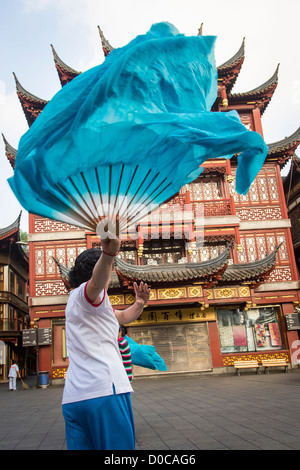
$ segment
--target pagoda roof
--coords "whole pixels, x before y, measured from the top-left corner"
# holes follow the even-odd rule
[[[275,160],[279,163],[282,168],[293,155],[300,143],[300,126],[294,133],[288,136],[281,140],[268,144],[268,153],[267,158],[270,162],[270,160]]]
[[[203,24],[202,22],[198,30],[198,36],[201,36],[203,33]]]
[[[15,221],[11,224],[8,226],[4,228],[0,228],[0,239],[1,241],[7,238],[15,237],[14,238],[16,239],[13,241],[19,241],[19,236],[20,222],[22,211],[21,211],[19,215]]]
[[[229,265],[225,272],[224,272],[222,280],[227,283],[240,282],[249,282],[253,284],[257,285],[263,282],[268,274],[275,268],[276,263],[276,259],[277,253],[281,245],[275,247],[273,251],[263,259],[248,263],[240,263]]]
[[[229,251],[231,244],[228,244],[225,250],[217,257],[202,262],[178,264],[172,263],[157,265],[133,265],[125,262],[117,257],[115,260],[115,271],[112,272],[109,287],[111,289],[119,289],[123,287],[129,286],[134,282],[139,282],[143,281],[151,286],[156,285],[192,284],[198,282],[208,287],[218,284],[232,284],[245,283],[250,284],[255,287],[264,282],[266,278],[275,267],[276,263],[276,256],[280,245],[275,247],[273,251],[263,259],[248,263],[229,264]],[[71,289],[68,282],[69,268],[61,264],[57,259],[53,258],[59,268],[61,277],[67,289]]]
[[[31,126],[36,118],[44,108],[48,102],[47,100],[44,100],[34,95],[23,88],[16,76],[14,72],[13,74],[15,79],[17,94],[21,103],[28,125]]]
[[[291,160],[291,164],[288,172],[287,175],[282,177],[283,184],[286,195],[289,196],[289,194],[295,183],[298,182],[300,175],[300,158],[295,154],[294,153]]]
[[[70,290],[69,277],[69,275],[70,269],[59,262],[56,258],[52,257],[58,267],[60,274],[62,280],[65,286],[68,291]],[[110,279],[109,288],[115,289],[116,288],[121,288],[121,286],[119,278],[116,272],[112,270]]]
[[[216,283],[228,265],[229,253],[229,244],[226,249],[218,257],[197,263],[192,263],[178,264],[172,263],[156,265],[143,265],[139,266],[129,264],[118,258],[115,261],[115,270],[125,285],[134,282],[138,282],[142,281],[150,285],[168,283],[166,284],[177,283],[188,283],[200,281],[210,284]]]
[[[15,168],[15,160],[17,152],[17,150],[9,144],[9,143],[6,139],[2,133],[3,140],[5,145],[5,153],[13,169]]]
[[[60,273],[61,278],[65,286],[68,291],[70,290],[69,277],[69,272],[70,272],[69,268],[68,268],[59,262],[56,258],[52,256],[52,258],[57,265]]]
[[[102,47],[104,54],[105,57],[114,49],[110,44],[108,40],[105,37],[102,30],[101,29],[99,25],[98,28],[99,34],[101,39]]]
[[[115,261],[116,271],[121,280],[127,284],[133,282],[142,281],[151,285],[156,284],[187,283],[202,282],[208,286],[221,283],[230,284],[244,282],[257,286],[262,283],[270,272],[275,268],[276,262],[276,256],[280,245],[276,247],[274,251],[261,260],[249,263],[228,264],[229,250],[230,245],[228,245],[226,250],[219,256],[210,260],[198,263],[172,264],[166,264],[155,266],[137,266],[131,265],[119,259]]]
[[[54,58],[55,65],[57,70],[60,82],[62,86],[63,86],[72,80],[72,79],[81,74],[81,72],[77,71],[64,63],[60,58],[56,52],[53,45],[51,44],[52,51]]]
[[[221,65],[217,67],[219,81],[221,78],[226,88],[226,92],[229,93],[232,89],[240,72],[242,66],[245,58],[245,39],[244,37],[242,43],[239,49],[234,56],[233,56],[228,60]]]
[[[16,242],[20,242],[20,223],[22,212],[20,210],[20,214],[14,222],[8,226],[0,229],[0,249],[3,251],[7,250],[10,254],[10,257],[13,253],[23,265],[28,270],[28,257],[27,253],[23,250],[21,245]]]
[[[238,104],[237,102],[251,101],[255,101],[258,105],[260,109],[261,115],[265,111],[273,95],[278,84],[278,77],[279,63],[273,75],[266,82],[259,86],[247,92],[241,93],[232,93],[228,94],[228,100],[231,105]]]
[[[294,133],[287,137],[279,141],[273,142],[275,143],[268,144],[269,151],[268,152],[269,155],[273,154],[284,153],[289,152],[287,153],[293,154],[300,142],[300,126]]]

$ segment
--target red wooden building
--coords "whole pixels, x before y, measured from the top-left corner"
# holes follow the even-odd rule
[[[7,227],[0,229],[0,380],[5,380],[8,376],[9,367],[12,365],[12,361],[17,361],[23,376],[26,369],[30,366],[28,356],[22,345],[22,331],[28,327],[29,321],[29,310],[27,302],[28,262],[28,257],[20,244],[20,224],[21,212],[16,220]]]
[[[182,188],[179,195],[159,209],[156,219],[140,223],[138,240],[124,240],[114,270],[109,291],[111,303],[119,309],[125,308],[134,301],[132,286],[134,280],[147,281],[151,287],[151,299],[139,319],[130,326],[129,335],[141,344],[154,344],[168,366],[168,372],[207,371],[217,372],[228,371],[236,358],[247,360],[275,357],[291,359],[298,331],[287,329],[286,314],[293,314],[300,301],[299,280],[291,236],[291,224],[288,217],[280,171],[293,154],[300,142],[300,128],[291,136],[270,144],[267,159],[246,196],[240,196],[234,191],[237,160],[210,160],[205,163],[205,170],[196,180]],[[51,379],[62,379],[68,366],[67,350],[65,344],[65,322],[64,311],[69,293],[63,279],[80,251],[98,244],[96,234],[86,232],[79,228],[29,214],[29,250],[30,312],[32,325],[52,328],[52,345],[40,347],[40,370],[49,370]],[[223,112],[235,109],[247,128],[263,134],[261,117],[272,98],[278,83],[278,67],[267,82],[246,93],[234,93],[233,89],[244,60],[244,40],[237,53],[218,68],[218,97],[212,110]],[[25,90],[16,78],[17,92],[29,126],[47,103]],[[52,46],[55,63],[62,87],[80,73],[63,63]],[[183,229],[181,219],[176,216],[183,207],[188,207],[188,225],[192,238]],[[99,28],[104,54],[108,55],[112,48]],[[13,164],[16,152],[6,141],[6,155]],[[136,368],[135,375],[149,373],[148,369]],[[204,240],[201,247],[193,243],[193,238]],[[169,214],[169,224],[164,224],[162,214]]]

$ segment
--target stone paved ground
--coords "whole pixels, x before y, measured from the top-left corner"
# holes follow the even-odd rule
[[[289,373],[273,371],[268,375],[243,374],[239,377],[232,375],[211,376],[207,375],[181,376],[135,379],[133,385],[135,392],[132,398],[136,429],[136,450],[143,450],[300,450],[300,370]],[[62,450],[66,448],[64,425],[61,409],[62,386],[50,386],[46,389],[35,388],[35,379],[27,379],[30,390],[23,390],[18,379],[18,392],[9,392],[7,383],[0,383],[0,450]]]

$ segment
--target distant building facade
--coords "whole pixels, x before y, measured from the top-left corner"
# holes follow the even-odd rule
[[[1,353],[0,358],[0,380],[7,379],[9,369],[13,361],[17,361],[21,370],[24,374],[27,367],[27,361],[26,352],[22,346],[22,331],[28,327],[29,323],[29,309],[27,301],[27,290],[29,270],[29,262],[28,257],[20,244],[20,215],[10,226],[0,229],[0,349]]]

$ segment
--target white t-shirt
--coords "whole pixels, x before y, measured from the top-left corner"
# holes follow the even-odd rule
[[[13,364],[10,368],[8,376],[9,378],[13,378],[17,377],[17,373],[19,370],[19,368],[17,364]]]
[[[117,394],[133,392],[124,367],[118,345],[118,337],[119,325],[105,290],[101,295],[101,303],[97,305],[92,305],[86,294],[87,283],[83,283],[77,288],[71,291],[66,308],[66,334],[69,359],[69,365],[66,376],[62,402],[65,404],[114,394],[113,385]]]

